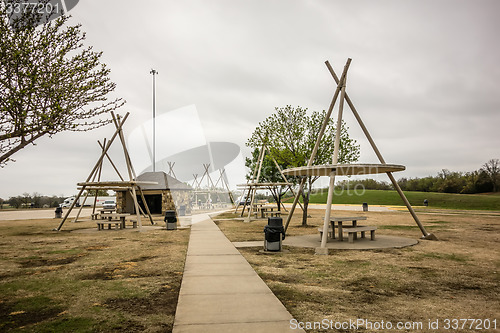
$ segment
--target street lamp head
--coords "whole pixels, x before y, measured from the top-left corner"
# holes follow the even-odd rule
[[[152,75],[158,74],[158,70],[157,72],[155,69],[151,69],[150,74],[154,74]]]

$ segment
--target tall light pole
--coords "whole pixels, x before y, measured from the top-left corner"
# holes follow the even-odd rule
[[[159,73],[154,69],[153,68],[150,72],[153,76],[153,118],[152,139],[153,150],[152,154],[153,158],[152,159],[152,167],[153,165],[152,171],[155,172],[155,168],[156,160],[155,155],[156,151],[156,147],[155,140],[156,142],[155,131],[155,124],[156,108],[155,87],[155,75]]]

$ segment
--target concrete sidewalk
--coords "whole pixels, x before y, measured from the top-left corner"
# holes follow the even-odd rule
[[[213,333],[232,332],[305,332],[301,330],[291,330],[290,325],[291,315],[247,262],[209,217],[192,225],[184,273],[178,301],[173,331],[174,333],[193,332]]]

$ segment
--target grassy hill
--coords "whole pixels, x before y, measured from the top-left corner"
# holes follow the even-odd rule
[[[424,192],[406,191],[405,195],[413,206],[423,206],[423,201],[427,199],[431,208],[463,209],[464,210],[500,210],[500,193],[490,194],[455,194],[428,192]],[[340,191],[333,197],[333,204],[361,204],[366,201],[369,205],[404,205],[401,199],[396,191],[386,190],[366,190],[363,195],[356,195],[353,191],[340,193]],[[311,194],[310,203],[326,203],[328,190],[322,190],[314,194]],[[291,202],[294,198],[286,200]]]

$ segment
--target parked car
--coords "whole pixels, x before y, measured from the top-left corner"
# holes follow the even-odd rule
[[[103,209],[114,209],[116,208],[116,204],[115,202],[111,200],[106,200],[108,201],[105,201],[103,205]]]

